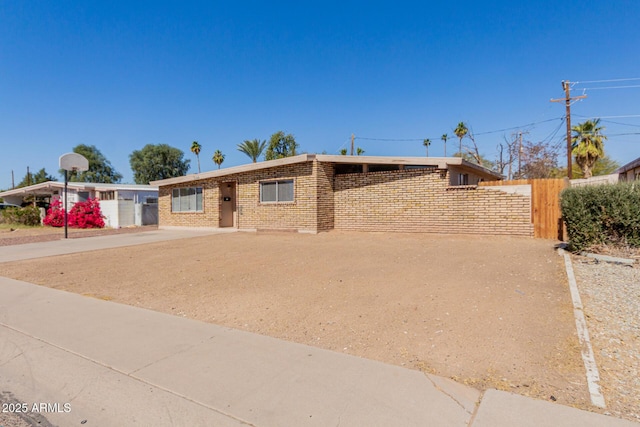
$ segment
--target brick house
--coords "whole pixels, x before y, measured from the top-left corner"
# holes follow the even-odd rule
[[[242,230],[289,230],[314,233],[333,229],[342,230],[421,232],[489,234],[532,235],[530,195],[502,191],[497,187],[477,187],[479,181],[494,181],[502,178],[499,174],[459,158],[345,156],[305,154],[282,159],[261,162],[152,182],[159,190],[159,224],[161,228],[186,227],[230,227]]]

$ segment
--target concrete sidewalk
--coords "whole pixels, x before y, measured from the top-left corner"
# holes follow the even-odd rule
[[[0,263],[4,262],[15,261],[98,250],[120,247],[137,245],[195,237],[222,233],[235,232],[235,229],[227,228],[223,229],[196,229],[192,230],[186,229],[157,230],[134,233],[117,234],[92,237],[78,237],[67,239],[18,245],[0,246]]]
[[[640,426],[635,423],[494,390],[481,394],[476,390],[443,378],[369,360],[147,310],[100,300],[0,277],[0,392],[10,392],[17,401],[26,403],[29,410],[40,409],[51,423],[59,425],[116,426],[140,425],[287,426],[498,426]],[[101,238],[86,238],[83,251],[113,246],[117,242]],[[59,246],[51,245],[51,253],[60,254],[69,249],[63,240]],[[141,241],[121,234],[119,243]],[[162,230],[154,233],[170,237],[178,234]],[[14,252],[21,253],[21,248],[13,246]],[[152,242],[162,238],[148,236]]]

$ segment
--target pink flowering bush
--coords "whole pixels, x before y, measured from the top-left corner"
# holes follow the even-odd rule
[[[77,202],[70,210],[68,216],[69,226],[77,228],[104,228],[105,224],[101,211],[98,199],[91,199],[91,198],[83,202]]]
[[[75,203],[68,213],[68,226],[75,228],[104,228],[105,224],[100,208],[98,199],[88,199],[87,201]],[[64,211],[61,200],[55,200],[50,206],[47,215],[43,221],[45,225],[49,225],[55,227],[64,227]]]
[[[58,199],[53,201],[50,205],[49,209],[47,210],[47,214],[43,220],[44,225],[55,227],[64,227],[64,212],[61,200]]]

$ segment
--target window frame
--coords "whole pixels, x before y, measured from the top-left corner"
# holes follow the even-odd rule
[[[288,179],[279,179],[275,180],[263,181],[259,182],[259,202],[262,204],[288,204],[295,203],[295,180],[292,178]],[[270,185],[275,183],[275,200],[264,200],[263,185]],[[279,187],[286,183],[290,183],[291,187],[291,199],[281,200],[281,193]],[[287,196],[286,195],[283,190],[283,195]]]
[[[172,189],[171,194],[171,213],[201,213],[204,211],[203,194],[203,187],[177,187]],[[182,198],[184,197],[189,198],[195,196],[194,201],[194,208],[183,209],[183,203]],[[193,194],[182,195],[183,192],[188,192],[193,189]],[[188,198],[184,203],[190,205],[191,203]],[[176,191],[177,193],[177,202],[176,199]]]

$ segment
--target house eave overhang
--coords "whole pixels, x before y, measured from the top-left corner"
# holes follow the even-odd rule
[[[69,182],[67,187],[71,190],[78,191],[112,191],[116,190],[123,191],[158,191],[158,187],[150,185],[124,184],[83,183],[73,182]],[[54,181],[47,181],[47,182],[36,184],[30,186],[12,189],[0,193],[0,197],[27,195],[51,195],[56,190],[60,191],[64,189],[64,182]]]
[[[636,168],[640,167],[640,158],[637,158],[631,162],[621,167],[614,171],[614,174],[623,174],[627,172]]]
[[[378,156],[356,156],[334,155],[316,155],[317,160],[323,162],[357,164],[392,164],[422,166],[432,166],[438,169],[448,169],[453,166],[460,170],[471,171],[484,178],[489,178],[495,180],[504,179],[503,175],[481,166],[458,157],[400,157]]]
[[[384,156],[355,156],[303,154],[301,155],[231,167],[198,174],[191,174],[179,177],[153,181],[150,184],[158,187],[188,183],[213,178],[220,178],[234,174],[243,173],[276,167],[314,161],[338,164],[395,164],[400,165],[431,166],[438,169],[448,169],[453,166],[460,170],[473,172],[482,177],[493,180],[500,180],[503,176],[486,168],[456,157],[392,157]]]
[[[179,184],[184,183],[207,179],[226,176],[239,173],[248,172],[275,167],[313,161],[317,156],[313,154],[303,154],[301,155],[293,156],[280,159],[259,162],[226,168],[198,174],[191,174],[183,176],[161,180],[153,181],[149,184],[159,187],[162,186]]]

